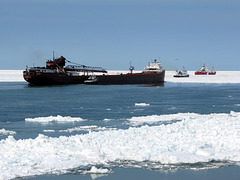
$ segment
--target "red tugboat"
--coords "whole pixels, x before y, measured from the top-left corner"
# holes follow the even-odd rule
[[[216,72],[214,67],[212,67],[212,70],[208,72],[208,75],[216,75]]]
[[[207,70],[209,69],[205,66],[205,63],[202,68],[194,73],[196,74],[194,75],[216,75],[216,71],[215,70],[213,66],[211,71]]]
[[[195,75],[207,75],[208,73],[208,69],[205,65],[205,63],[202,67],[202,68],[195,72]]]

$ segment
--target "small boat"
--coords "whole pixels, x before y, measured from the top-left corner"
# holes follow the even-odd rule
[[[176,74],[172,76],[175,77],[189,77],[189,73],[188,75],[187,71],[183,65],[183,70],[176,70]]]
[[[208,69],[205,65],[205,63],[202,67],[202,68],[195,72],[195,75],[207,75],[208,73]]]
[[[216,72],[214,67],[212,67],[212,70],[208,72],[208,75],[216,75]]]
[[[98,82],[98,77],[97,79],[96,75],[91,75],[91,77],[90,75],[88,79],[83,82],[86,84],[97,84]]]

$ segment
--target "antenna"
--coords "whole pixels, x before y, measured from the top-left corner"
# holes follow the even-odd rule
[[[55,59],[54,54],[54,50],[53,53],[53,62]]]

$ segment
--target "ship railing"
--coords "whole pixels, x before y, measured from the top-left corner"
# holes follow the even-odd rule
[[[90,72],[101,72],[106,73],[108,72],[104,69],[100,67],[94,67],[82,65],[80,66],[73,65],[69,65],[65,67],[66,70],[75,71]]]

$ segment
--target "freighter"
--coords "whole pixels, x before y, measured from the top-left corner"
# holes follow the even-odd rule
[[[155,84],[164,83],[165,71],[160,64],[156,60],[150,64],[140,73],[133,73],[134,66],[130,66],[130,73],[113,75],[109,75],[106,70],[100,67],[94,67],[82,65],[69,65],[65,66],[66,62],[73,63],[62,56],[59,58],[46,61],[46,67],[34,67],[28,68],[27,66],[25,71],[23,71],[23,76],[26,81],[31,85],[50,85],[73,84]],[[100,73],[102,75],[93,75]]]

